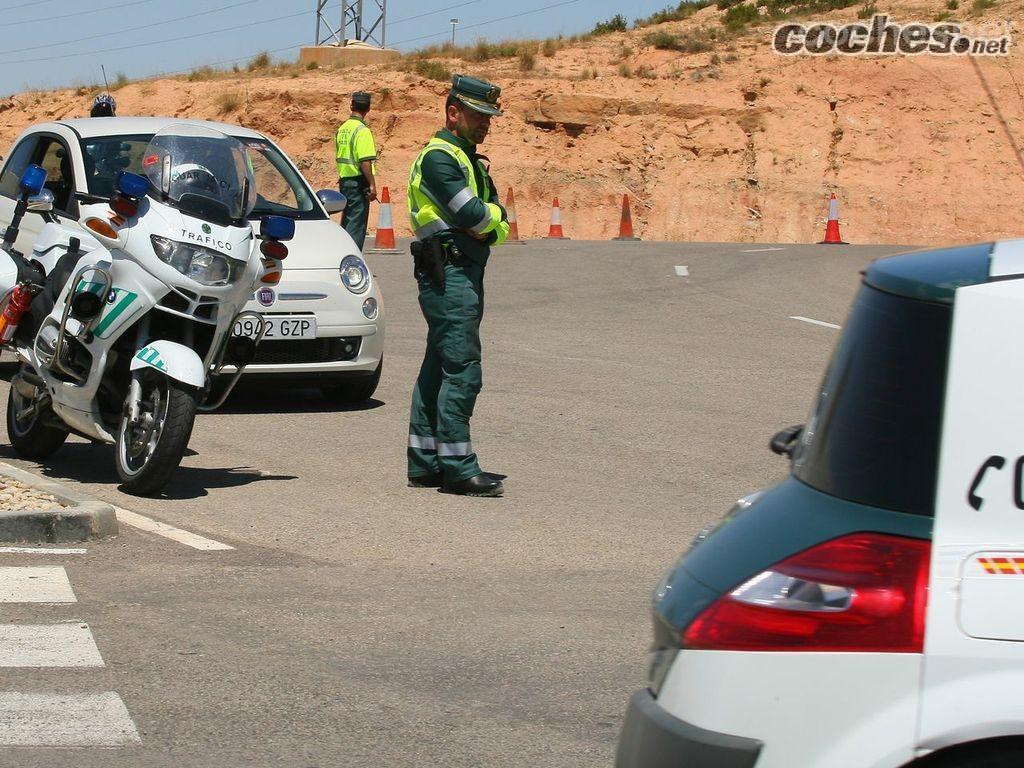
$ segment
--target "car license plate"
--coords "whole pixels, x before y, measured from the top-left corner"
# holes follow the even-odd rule
[[[310,316],[262,315],[263,319],[267,326],[267,330],[263,340],[306,339],[315,339],[317,330],[316,317]],[[259,323],[254,317],[244,317],[236,321],[232,332],[233,336],[247,336],[255,338],[259,331]]]

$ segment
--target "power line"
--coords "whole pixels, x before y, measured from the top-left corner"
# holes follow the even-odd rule
[[[31,2],[19,3],[12,5],[0,7],[0,12],[5,12],[11,10],[17,10],[23,8],[34,8],[38,6],[57,1],[55,0],[34,0]]]
[[[564,0],[561,2],[553,3],[542,7],[523,12],[481,22],[474,24],[461,26],[462,30],[472,29],[502,21],[518,18],[551,9],[577,3],[580,0]],[[422,36],[392,43],[395,46],[448,35],[450,31],[448,31]]]
[[[293,18],[308,15],[308,10],[273,18],[252,22],[227,28],[217,29],[204,32],[129,45],[120,45],[116,47],[49,57],[41,57],[0,62],[0,64],[14,64],[33,63],[79,57],[139,48],[151,47],[157,45],[215,35]]]
[[[68,18],[98,13],[109,10],[119,10],[131,6],[154,2],[156,0],[136,0],[133,2],[121,3],[105,6],[100,8],[72,13],[65,13],[50,17],[38,18],[13,22],[0,23],[0,28],[25,25],[50,21],[63,20]]]
[[[117,30],[110,30],[94,35],[57,42],[50,42],[45,44],[16,49],[11,49],[1,52],[5,54],[11,54],[70,44],[94,39],[103,38],[160,26],[181,21],[195,19],[195,13],[184,16],[178,17],[135,27]],[[210,14],[239,7],[245,5],[250,5],[260,0],[243,0],[228,5],[206,10],[205,14]],[[18,62],[0,61],[0,63],[22,63]]]
[[[481,0],[470,0],[466,2],[459,3],[442,8],[412,16],[402,18],[388,22],[389,26],[409,21],[427,17],[439,13],[467,6],[481,2]]]

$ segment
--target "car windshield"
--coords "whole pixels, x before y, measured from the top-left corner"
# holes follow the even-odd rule
[[[248,138],[240,138],[247,150],[255,182],[256,203],[248,218],[256,219],[269,214],[281,215],[297,219],[322,219],[327,217],[315,202],[313,192],[280,151],[268,141]],[[144,174],[143,155],[153,135],[134,135],[91,137],[82,140],[88,193],[105,199],[113,194],[116,174],[120,169]]]
[[[796,478],[830,495],[876,507],[933,516],[937,476],[946,369],[951,328],[952,306],[894,296],[865,285],[858,295],[822,385],[820,393],[794,454],[793,473]]]

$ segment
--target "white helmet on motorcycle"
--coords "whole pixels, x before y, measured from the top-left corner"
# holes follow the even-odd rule
[[[196,194],[218,200],[222,199],[220,185],[212,172],[206,167],[196,163],[185,163],[171,168],[169,195],[175,199],[180,199],[183,194]]]

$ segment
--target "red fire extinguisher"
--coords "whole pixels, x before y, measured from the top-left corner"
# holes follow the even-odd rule
[[[5,307],[0,315],[0,344],[6,344],[11,341],[23,316],[28,310],[37,291],[30,283],[19,283],[13,289]]]

